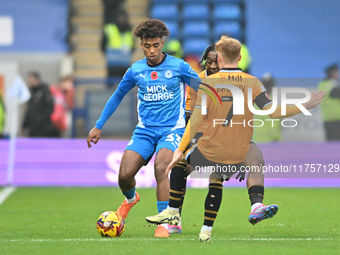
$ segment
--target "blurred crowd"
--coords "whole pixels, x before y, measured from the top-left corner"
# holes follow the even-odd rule
[[[34,137],[71,137],[72,119],[72,112],[74,108],[75,93],[73,77],[70,75],[62,76],[58,84],[47,84],[41,78],[39,71],[32,71],[26,76],[26,81],[31,93],[31,97],[28,103],[20,134],[23,136]],[[106,59],[107,73],[106,86],[111,87],[117,84],[131,64],[136,42],[133,35],[133,28],[130,23],[128,13],[125,9],[124,0],[103,0],[104,10],[103,26],[101,44],[101,49]],[[340,99],[339,68],[337,64],[333,64],[325,69],[325,78],[318,86],[318,90],[323,90],[327,93],[321,108],[327,140],[340,140]],[[193,68],[197,73],[202,70],[199,64],[199,56],[184,55],[181,43],[177,38],[170,37],[165,39],[163,51],[178,58],[184,58]],[[277,142],[281,140],[281,127],[275,122],[274,128],[271,127],[258,129],[254,129],[253,141],[257,142]],[[251,73],[251,56],[245,43],[242,43],[241,54],[242,57],[239,66],[243,71]],[[0,137],[2,137],[6,116],[6,111],[3,96],[0,89]],[[275,80],[271,74],[267,73],[262,77],[262,81],[270,97],[275,84]],[[255,116],[256,119],[266,119],[266,116]]]
[[[318,85],[318,90],[326,91],[326,95],[323,102],[320,104],[324,122],[324,128],[326,133],[326,137],[327,141],[340,140],[340,96],[339,73],[339,67],[337,64],[333,64],[325,69],[326,76],[324,80]]]
[[[21,134],[28,137],[52,137],[57,138],[66,136],[70,136],[70,133],[66,134],[72,125],[72,110],[74,107],[74,95],[73,78],[70,76],[63,77],[57,85],[49,85],[43,82],[39,73],[34,70],[27,75],[27,84],[30,90],[31,97],[28,103],[23,123]]]

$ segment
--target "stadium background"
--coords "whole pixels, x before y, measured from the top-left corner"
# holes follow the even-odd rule
[[[69,63],[73,61],[76,93],[76,107],[73,112],[73,125],[70,139],[52,140],[19,138],[16,144],[13,185],[116,185],[120,157],[136,123],[136,89],[130,92],[103,129],[103,140],[90,150],[86,148],[85,137],[97,119],[107,99],[114,92],[105,86],[106,73],[104,57],[100,50],[100,42],[103,25],[103,3],[99,0],[16,0],[10,1],[0,0],[0,84],[5,96],[10,89],[17,73],[25,77],[30,70],[38,70],[42,75],[43,80],[51,84],[57,83]],[[340,2],[336,0],[323,1],[319,0],[309,1],[232,0],[228,1],[209,0],[183,0],[179,1],[155,0],[125,0],[125,7],[130,16],[130,22],[133,27],[148,17],[157,17],[167,22],[173,33],[182,43],[185,56],[199,54],[210,43],[217,39],[221,32],[228,32],[245,43],[249,49],[252,59],[250,73],[260,78],[266,72],[270,72],[276,78],[278,86],[294,86],[315,89],[318,83],[324,76],[324,68],[332,63],[338,63],[340,58],[339,44]],[[296,147],[296,142],[304,146],[305,154],[300,154],[296,164],[313,163],[338,163],[339,144],[325,144],[319,108],[313,112],[313,119],[297,116],[301,125],[293,131],[283,131],[283,144],[260,145],[267,163],[292,162],[292,156],[285,156]],[[313,178],[302,180],[289,175],[289,182],[284,177],[280,180],[268,179],[269,186],[340,186],[339,179],[330,178],[321,180]],[[197,2],[206,6],[206,10],[192,20],[200,23],[200,28],[210,31],[203,39],[201,30],[189,37],[185,32],[193,30],[185,26],[190,19],[183,18],[186,6]],[[9,140],[0,140],[0,185],[5,185],[8,181]],[[154,186],[151,164],[140,172],[137,183],[141,186]],[[229,3],[236,7],[235,16],[217,19],[215,15],[219,5]],[[11,109],[9,98],[5,98],[7,109],[7,116],[5,132],[10,133]],[[206,186],[206,180],[193,180],[192,186]],[[134,61],[143,57],[136,40],[137,50],[134,55]],[[280,155],[273,159],[268,157],[274,149]],[[232,181],[231,185],[237,186],[244,185]],[[317,142],[322,143],[323,149],[320,153],[320,146]],[[222,30],[218,30],[218,24],[222,24]],[[221,31],[227,27],[232,30]],[[21,106],[21,118],[24,110]]]

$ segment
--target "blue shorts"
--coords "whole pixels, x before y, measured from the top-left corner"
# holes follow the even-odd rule
[[[172,131],[170,129],[164,130],[159,130],[148,128],[143,128],[137,127],[134,131],[133,135],[127,146],[125,150],[131,150],[136,152],[139,154],[147,161],[151,158],[155,151],[156,155],[160,149],[165,148],[174,151],[178,148],[180,142],[186,128],[177,129]]]

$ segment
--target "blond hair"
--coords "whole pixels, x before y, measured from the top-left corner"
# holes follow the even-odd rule
[[[238,40],[231,38],[225,37],[227,36],[222,36],[220,40],[217,42],[215,47],[218,54],[221,54],[224,59],[226,59],[231,62],[237,61],[240,54],[241,48],[241,44]]]

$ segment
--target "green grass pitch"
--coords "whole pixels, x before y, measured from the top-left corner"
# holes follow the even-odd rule
[[[265,204],[275,203],[279,205],[279,211],[275,217],[261,222],[254,226],[247,221],[250,210],[250,202],[245,188],[227,188],[225,183],[222,205],[213,229],[211,243],[199,243],[198,234],[203,223],[204,201],[208,189],[188,189],[184,204],[182,219],[183,234],[174,234],[169,238],[158,239],[153,237],[156,225],[149,225],[144,217],[157,214],[155,189],[138,189],[142,199],[131,211],[126,220],[126,228],[124,234],[119,238],[104,238],[99,235],[96,229],[96,220],[103,211],[116,210],[124,198],[119,189],[106,187],[102,188],[83,188],[31,187],[19,188],[0,205],[0,255],[15,254],[131,254],[135,255],[152,254],[196,254],[300,254],[340,254],[340,224],[339,220],[340,210],[340,189],[319,189],[267,188],[265,192]]]

